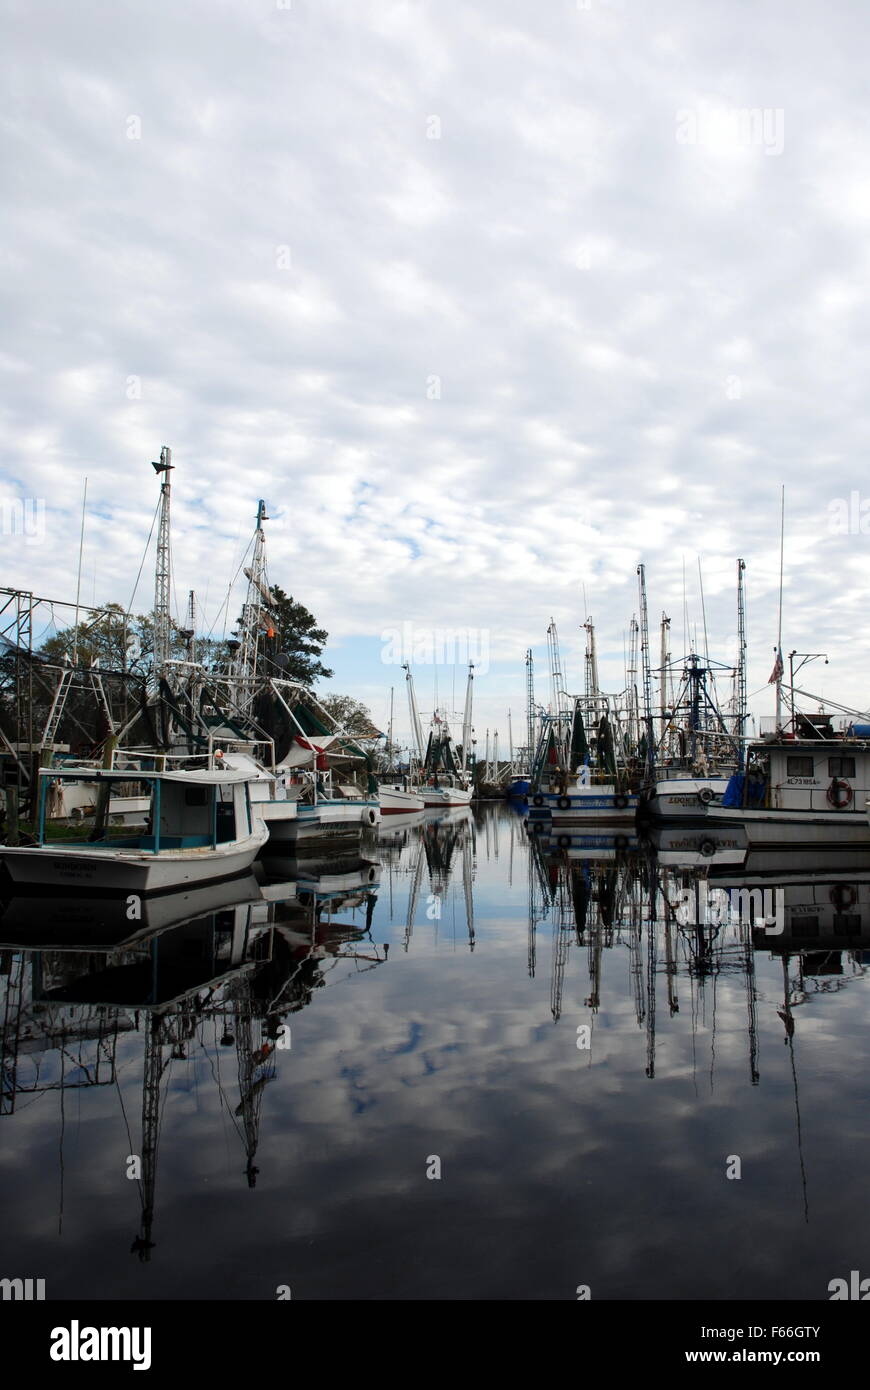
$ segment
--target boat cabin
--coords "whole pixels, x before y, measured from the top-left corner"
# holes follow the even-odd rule
[[[64,848],[132,848],[157,853],[167,850],[214,848],[250,836],[254,825],[251,804],[248,773],[241,771],[182,771],[138,773],[131,779],[130,771],[88,770],[77,769],[68,773],[55,769],[40,769],[38,844],[46,844],[47,803],[53,782],[68,776],[79,781],[93,782],[97,808],[93,838],[77,841],[63,838]],[[149,798],[149,809],[145,834],[125,835],[123,829],[100,823],[99,796],[107,800],[114,786],[123,781],[128,786],[132,779]]]
[[[722,807],[743,807],[802,812],[840,811],[867,816],[867,800],[870,795],[870,741],[848,737],[798,738],[785,737],[750,746],[746,777],[741,772],[732,777]]]

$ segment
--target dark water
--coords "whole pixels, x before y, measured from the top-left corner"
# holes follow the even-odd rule
[[[581,1284],[597,1299],[826,1299],[831,1279],[870,1269],[866,1031],[870,937],[870,866],[849,864],[815,877],[807,854],[766,880],[783,888],[785,929],[775,940],[743,923],[699,927],[675,921],[662,902],[701,877],[729,885],[748,881],[714,853],[698,870],[634,844],[533,845],[519,816],[497,805],[416,826],[391,826],[363,850],[378,871],[349,858],[273,864],[271,882],[213,889],[125,926],[118,906],[15,899],[0,920],[2,1056],[0,1277],[45,1277],[48,1298],[275,1299],[282,1285],[297,1299],[574,1299]]]

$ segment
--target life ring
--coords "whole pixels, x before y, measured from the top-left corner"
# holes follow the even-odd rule
[[[704,857],[710,857],[715,853],[716,847],[714,842],[712,839],[706,838],[699,843],[699,853]]]
[[[539,834],[542,833],[545,827],[543,821],[536,821],[532,823],[532,827],[535,834]]]
[[[557,804],[559,809],[564,810],[569,810],[571,806],[570,799],[566,796],[559,796]]]
[[[614,795],[614,804],[617,809],[624,809],[628,807],[629,801],[628,797],[620,792]]]
[[[368,871],[368,882],[374,882],[376,875],[376,870],[374,866],[371,866]]]
[[[854,906],[857,900],[857,889],[851,884],[835,884],[830,891],[830,898],[837,912],[841,913]]]
[[[841,779],[834,778],[827,790],[827,799],[830,805],[836,809],[844,809],[851,805],[853,798],[853,791],[849,783]]]
[[[571,841],[570,836],[562,834],[557,837],[557,844],[559,848],[569,848]]]
[[[375,824],[376,820],[376,814],[373,810],[369,810],[369,818],[370,824]]]
[[[699,802],[706,807],[708,805],[714,800],[715,794],[712,788],[708,786],[704,786],[697,793]]]
[[[542,807],[544,803],[543,795],[539,794],[535,794],[532,799],[532,804],[536,807]]]

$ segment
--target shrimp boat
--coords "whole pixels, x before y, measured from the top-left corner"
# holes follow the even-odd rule
[[[424,800],[418,788],[412,785],[409,766],[409,773],[403,774],[396,766],[396,757],[393,742],[393,688],[390,690],[390,714],[386,747],[383,757],[383,770],[377,775],[379,804],[382,815],[407,815],[424,811]]]
[[[394,776],[378,783],[378,793],[381,815],[411,814],[423,811],[425,804],[423,796],[418,788],[411,786],[409,779]]]
[[[638,786],[629,762],[616,702],[613,698],[599,693],[593,697],[576,697],[572,709],[543,717],[541,733],[533,767],[530,820],[533,825],[551,823],[554,830],[583,822],[634,824],[639,802]]]
[[[472,731],[471,721],[473,678],[473,663],[469,663],[461,751],[457,752],[451,736],[447,719],[436,710],[433,714],[432,725],[425,746],[410,666],[405,666],[411,721],[420,757],[420,770],[415,789],[421,797],[425,808],[446,808],[468,806],[472,800],[473,790],[467,768],[467,753]]]
[[[717,665],[692,653],[685,659],[680,688],[675,699],[668,700],[669,675],[663,651],[661,682],[661,713],[662,731],[654,756],[656,775],[642,809],[655,819],[687,820],[705,817],[709,807],[721,805],[732,774],[742,765],[740,730],[731,733],[716,701],[714,686]]]
[[[733,775],[720,806],[707,806],[706,823],[718,826],[738,824],[744,827],[750,849],[777,849],[843,845],[870,848],[870,827],[867,816],[867,800],[870,795],[870,737],[846,730],[837,735],[827,714],[799,716],[797,733],[782,732],[748,745],[747,769]]]
[[[0,861],[16,885],[139,894],[159,892],[238,875],[248,870],[269,834],[251,799],[251,776],[245,771],[187,770],[137,772],[135,781],[148,789],[150,807],[146,834],[124,835],[122,827],[109,827],[98,806],[90,839],[48,839],[46,809],[50,781],[68,776],[95,782],[98,798],[109,804],[113,786],[132,781],[130,771],[40,769],[37,842],[27,846],[0,846]]]

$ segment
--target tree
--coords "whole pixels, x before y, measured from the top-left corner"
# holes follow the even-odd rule
[[[279,669],[276,674],[310,687],[318,680],[331,678],[334,673],[320,662],[319,658],[327,640],[327,631],[317,626],[316,619],[307,608],[287,594],[277,585],[271,585],[274,602],[270,611],[274,619],[275,636],[272,640],[274,654],[273,660]]]
[[[371,714],[367,706],[352,697],[338,694],[319,694],[318,700],[342,730],[361,738],[377,738],[382,734],[373,724]]]

